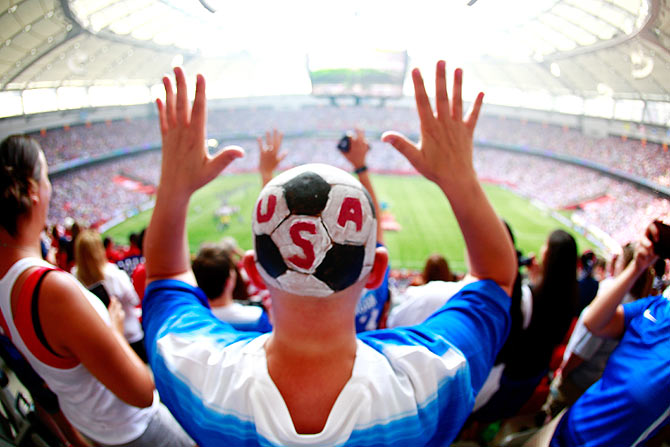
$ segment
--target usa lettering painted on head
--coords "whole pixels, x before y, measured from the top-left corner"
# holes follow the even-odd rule
[[[307,239],[303,238],[302,233],[317,234],[316,225],[312,222],[307,222],[297,221],[289,228],[290,237],[294,244],[301,248],[303,252],[303,256],[294,255],[287,259],[288,261],[301,268],[308,269],[312,266],[316,257],[314,251],[313,243]]]
[[[272,217],[275,211],[276,206],[277,202],[277,198],[274,194],[270,194],[268,198],[265,212],[262,212],[262,199],[258,202],[256,211],[257,223],[265,223],[269,221]]]
[[[316,258],[313,243],[304,237],[309,234],[313,235],[317,233],[316,227],[314,223],[301,221],[297,221],[290,226],[289,231],[290,238],[293,244],[302,250],[303,256],[294,255],[286,260],[303,269],[310,269]],[[353,222],[356,232],[360,232],[363,228],[363,212],[360,199],[356,197],[345,197],[340,206],[337,221],[338,226],[345,228],[348,222]],[[277,196],[274,194],[269,194],[266,200],[260,199],[256,208],[256,219],[258,223],[265,223],[271,220],[275,212],[277,204]]]
[[[340,210],[337,224],[343,228],[346,226],[347,221],[351,221],[355,223],[357,232],[361,231],[363,223],[363,215],[360,201],[358,198],[348,197],[343,200]]]

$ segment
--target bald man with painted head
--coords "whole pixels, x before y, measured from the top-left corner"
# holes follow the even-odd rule
[[[444,61],[437,63],[435,113],[432,108],[419,70],[412,71],[421,129],[421,142],[417,145],[396,132],[386,132],[382,138],[406,156],[416,169],[441,189],[452,206],[467,245],[469,264],[468,284],[422,325],[356,334],[354,315],[363,287],[374,288],[382,281],[388,259],[386,249],[376,246],[376,216],[361,184],[347,173],[324,165],[303,166],[284,172],[264,187],[253,210],[254,249],[245,255],[243,263],[252,280],[266,285],[272,298],[273,332],[266,334],[240,332],[212,316],[205,297],[197,287],[190,268],[186,232],[186,212],[191,195],[244,153],[240,148],[229,147],[212,157],[205,148],[206,105],[204,77],[197,76],[195,102],[189,107],[183,71],[175,69],[177,95],[166,77],[166,102],[157,101],[163,142],[162,178],[146,242],[148,280],[143,317],[150,362],[162,399],[199,446],[240,445],[266,446],[307,445],[448,445],[456,436],[473,407],[474,399],[509,331],[509,295],[516,271],[515,251],[507,233],[479,185],[472,163],[473,133],[484,94],[479,94],[468,117],[463,118],[461,93],[462,71],[455,70],[452,99],[447,96]]]

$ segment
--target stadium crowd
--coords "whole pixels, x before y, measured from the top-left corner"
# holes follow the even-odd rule
[[[123,182],[122,178],[130,179],[146,185],[157,185],[159,180],[160,152],[151,152],[131,157],[124,158],[76,170],[53,180],[54,190],[48,223],[52,225],[64,225],[67,220],[72,219],[91,225],[103,223],[119,215],[136,212],[141,206],[152,199],[151,195],[129,183]]]
[[[138,119],[134,120],[119,120],[91,123],[40,132],[31,135],[38,140],[41,146],[45,148],[45,154],[48,164],[55,167],[64,162],[79,159],[84,159],[105,154],[114,150],[159,143],[160,137],[155,125],[155,121],[148,119]]]
[[[597,163],[603,166],[639,176],[663,186],[670,186],[670,155],[657,143],[623,139],[618,137],[595,138],[575,129],[493,116],[483,116],[474,138],[483,142],[501,143],[551,152]],[[299,109],[249,108],[211,110],[208,117],[208,135],[246,134],[254,138],[268,128],[277,128],[288,134],[298,134],[308,132],[338,132],[359,126],[374,133],[393,128],[408,134],[416,132],[418,122],[413,109],[404,107],[373,107],[364,105],[356,107],[307,106]],[[33,134],[44,149],[49,163],[56,166],[66,161],[100,155],[117,149],[160,144],[160,137],[155,128],[155,117],[87,124],[57,129],[51,129]]]
[[[454,71],[454,95],[447,97],[445,63],[436,64],[436,99],[432,108],[419,70],[412,71],[417,107],[409,121],[398,111],[374,121],[383,111],[363,108],[342,119],[329,107],[309,117],[315,128],[388,127],[380,142],[368,142],[362,129],[348,136],[345,150],[336,151],[326,138],[282,138],[280,131],[268,132],[256,141],[239,140],[248,153],[231,146],[213,155],[206,147],[205,80],[199,75],[192,110],[189,106],[183,70],[175,68],[176,92],[165,77],[166,101],[157,100],[161,150],[79,169],[48,181],[49,160],[57,166],[73,153],[68,141],[75,133],[41,136],[57,148],[46,156],[35,139],[12,135],[0,143],[3,217],[0,221],[0,349],[43,412],[39,417],[53,435],[53,445],[100,446],[331,445],[519,445],[565,447],[590,446],[667,445],[670,414],[669,369],[670,305],[666,263],[670,256],[670,227],[655,219],[670,219],[669,202],[590,170],[531,156],[477,147],[473,141],[483,94],[464,117],[461,96],[462,71]],[[384,246],[379,207],[369,171],[421,174],[441,189],[451,206],[466,243],[468,271],[453,273],[445,259],[427,254],[427,266],[412,288],[400,292],[389,284],[391,260]],[[583,217],[629,245],[595,275],[598,259],[593,253],[579,254],[573,237],[561,229],[550,233],[539,255],[528,260],[515,251],[513,231],[495,213],[481,187],[480,178],[502,184],[554,208],[575,207]],[[187,205],[192,194],[222,172],[258,172],[264,185],[253,212],[254,250],[243,254],[232,240],[210,241],[192,259],[185,242]],[[156,202],[149,228],[126,251],[114,252],[91,227],[152,199],[145,186],[155,186]],[[245,132],[261,134],[271,125],[292,133],[290,116],[263,121],[265,110],[248,111]],[[102,145],[112,123],[82,128],[92,132],[79,143]],[[157,135],[145,127],[143,135],[117,137],[112,146],[143,144]],[[585,365],[598,367],[588,387],[570,388]],[[46,236],[46,224],[63,224],[67,217],[84,223]],[[221,130],[233,124],[216,116],[208,124]],[[656,168],[637,159],[649,179],[658,176]],[[130,272],[121,271],[124,257],[136,259]],[[602,349],[604,339],[618,339],[617,349]],[[419,144],[403,136],[421,128]],[[74,254],[72,262],[59,263],[65,249]],[[146,125],[126,123],[134,133]],[[579,152],[579,143],[568,143],[569,149]],[[504,441],[505,429],[515,433]]]
[[[585,222],[602,230],[620,244],[634,240],[650,220],[669,211],[670,202],[666,199],[628,183],[617,180],[590,169],[538,157],[477,146],[474,153],[475,168],[481,179],[503,185],[525,196],[539,201],[553,209],[575,209]],[[48,223],[63,225],[68,217],[89,224],[103,223],[119,215],[132,215],[144,204],[152,200],[152,196],[144,192],[124,187],[117,176],[138,180],[147,185],[157,185],[159,180],[160,152],[154,151],[72,171],[54,179],[55,188]],[[347,164],[334,149],[334,139],[313,137],[285,139],[287,154],[278,167],[282,170],[307,163],[320,162],[347,169]],[[409,162],[382,142],[372,140],[370,155],[374,172],[396,174],[417,174]],[[239,145],[247,150],[247,156],[232,167],[231,172],[252,172],[256,169],[259,154],[254,140],[240,139],[225,142]]]

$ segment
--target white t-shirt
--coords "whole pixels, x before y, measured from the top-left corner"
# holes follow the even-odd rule
[[[393,308],[388,318],[387,325],[390,328],[415,325],[424,321],[433,313],[440,308],[467,283],[464,281],[453,282],[437,281],[432,281],[428,283],[420,286],[412,286],[407,288],[402,304]]]
[[[124,336],[129,343],[133,343],[143,339],[143,332],[140,321],[141,313],[141,308],[137,307],[140,303],[139,298],[127,274],[115,264],[110,263],[106,263],[103,272],[105,278],[103,283],[108,294],[117,298],[121,304],[125,314],[124,325]],[[72,270],[72,274],[78,278],[76,265]]]
[[[111,263],[107,263],[104,270],[105,280],[104,282],[109,294],[116,296],[119,300],[125,313],[124,326],[124,335],[130,344],[142,340],[144,335],[139,318],[141,317],[141,309],[137,307],[140,303],[139,298],[127,274],[117,266]]]
[[[236,302],[234,302],[228,305],[216,307],[212,306],[211,309],[212,313],[220,320],[233,324],[242,324],[255,323],[261,316],[263,311],[261,307],[257,306],[246,306]]]

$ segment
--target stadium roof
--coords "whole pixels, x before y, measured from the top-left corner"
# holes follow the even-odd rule
[[[0,0],[0,90],[4,106],[16,112],[0,112],[0,116],[47,110],[151,101],[162,76],[175,64],[183,64],[188,73],[202,72],[219,83],[212,87],[216,96],[244,96],[310,92],[309,78],[305,69],[305,55],[315,52],[354,51],[359,47],[408,51],[410,64],[428,67],[439,56],[464,67],[469,85],[488,91],[488,101],[538,108],[668,124],[670,111],[670,0],[481,0],[468,7],[465,0],[445,2],[415,0],[410,7],[404,2],[342,0],[328,5],[307,0],[229,2],[219,0]],[[615,110],[625,104],[626,113]]]

